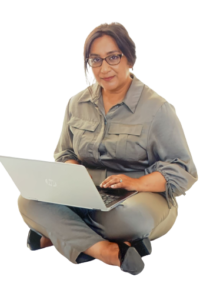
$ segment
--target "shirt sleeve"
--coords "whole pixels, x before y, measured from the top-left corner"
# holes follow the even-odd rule
[[[70,99],[66,107],[63,124],[61,134],[56,148],[54,152],[54,158],[56,162],[64,162],[71,159],[75,160],[79,162],[80,162],[76,154],[74,153],[72,140],[71,138],[71,134],[68,123],[70,118],[69,106],[70,104],[71,99]]]
[[[169,208],[171,208],[170,203],[176,207],[176,201],[175,196],[185,195],[185,191],[189,190],[191,187],[198,179],[197,171],[190,152],[181,124],[176,114],[174,106],[167,102],[165,102],[156,113],[152,122],[148,136],[148,147],[147,145],[149,163],[149,167],[145,169],[145,174],[149,174],[156,171],[160,172],[166,180],[166,192],[161,193],[167,200]]]

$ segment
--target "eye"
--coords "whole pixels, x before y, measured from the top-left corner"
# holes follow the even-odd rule
[[[92,58],[92,62],[98,62],[102,59],[96,57],[94,58]]]
[[[111,60],[116,60],[120,57],[117,55],[113,55],[108,58]]]

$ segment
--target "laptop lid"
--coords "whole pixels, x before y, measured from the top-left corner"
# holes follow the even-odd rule
[[[10,176],[24,198],[34,200],[59,204],[70,206],[83,207],[83,208],[104,210],[105,211],[109,210],[105,205],[88,172],[83,165],[69,164],[58,162],[52,162],[19,158],[4,156],[0,156],[0,161]]]

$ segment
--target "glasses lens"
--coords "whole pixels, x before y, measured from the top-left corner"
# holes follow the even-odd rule
[[[120,55],[112,55],[108,57],[107,56],[107,60],[110,65],[114,65],[119,63],[120,61]]]
[[[89,60],[88,61],[91,67],[96,67],[101,65],[101,58],[97,57],[93,58],[89,58]]]

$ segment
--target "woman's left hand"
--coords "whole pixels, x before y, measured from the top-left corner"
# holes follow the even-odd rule
[[[115,189],[116,188],[120,188],[125,189],[129,191],[138,191],[139,186],[139,182],[138,179],[129,177],[123,174],[120,174],[116,175],[112,175],[106,178],[100,185],[100,187],[105,188],[111,188]],[[121,181],[123,182],[120,182]]]

